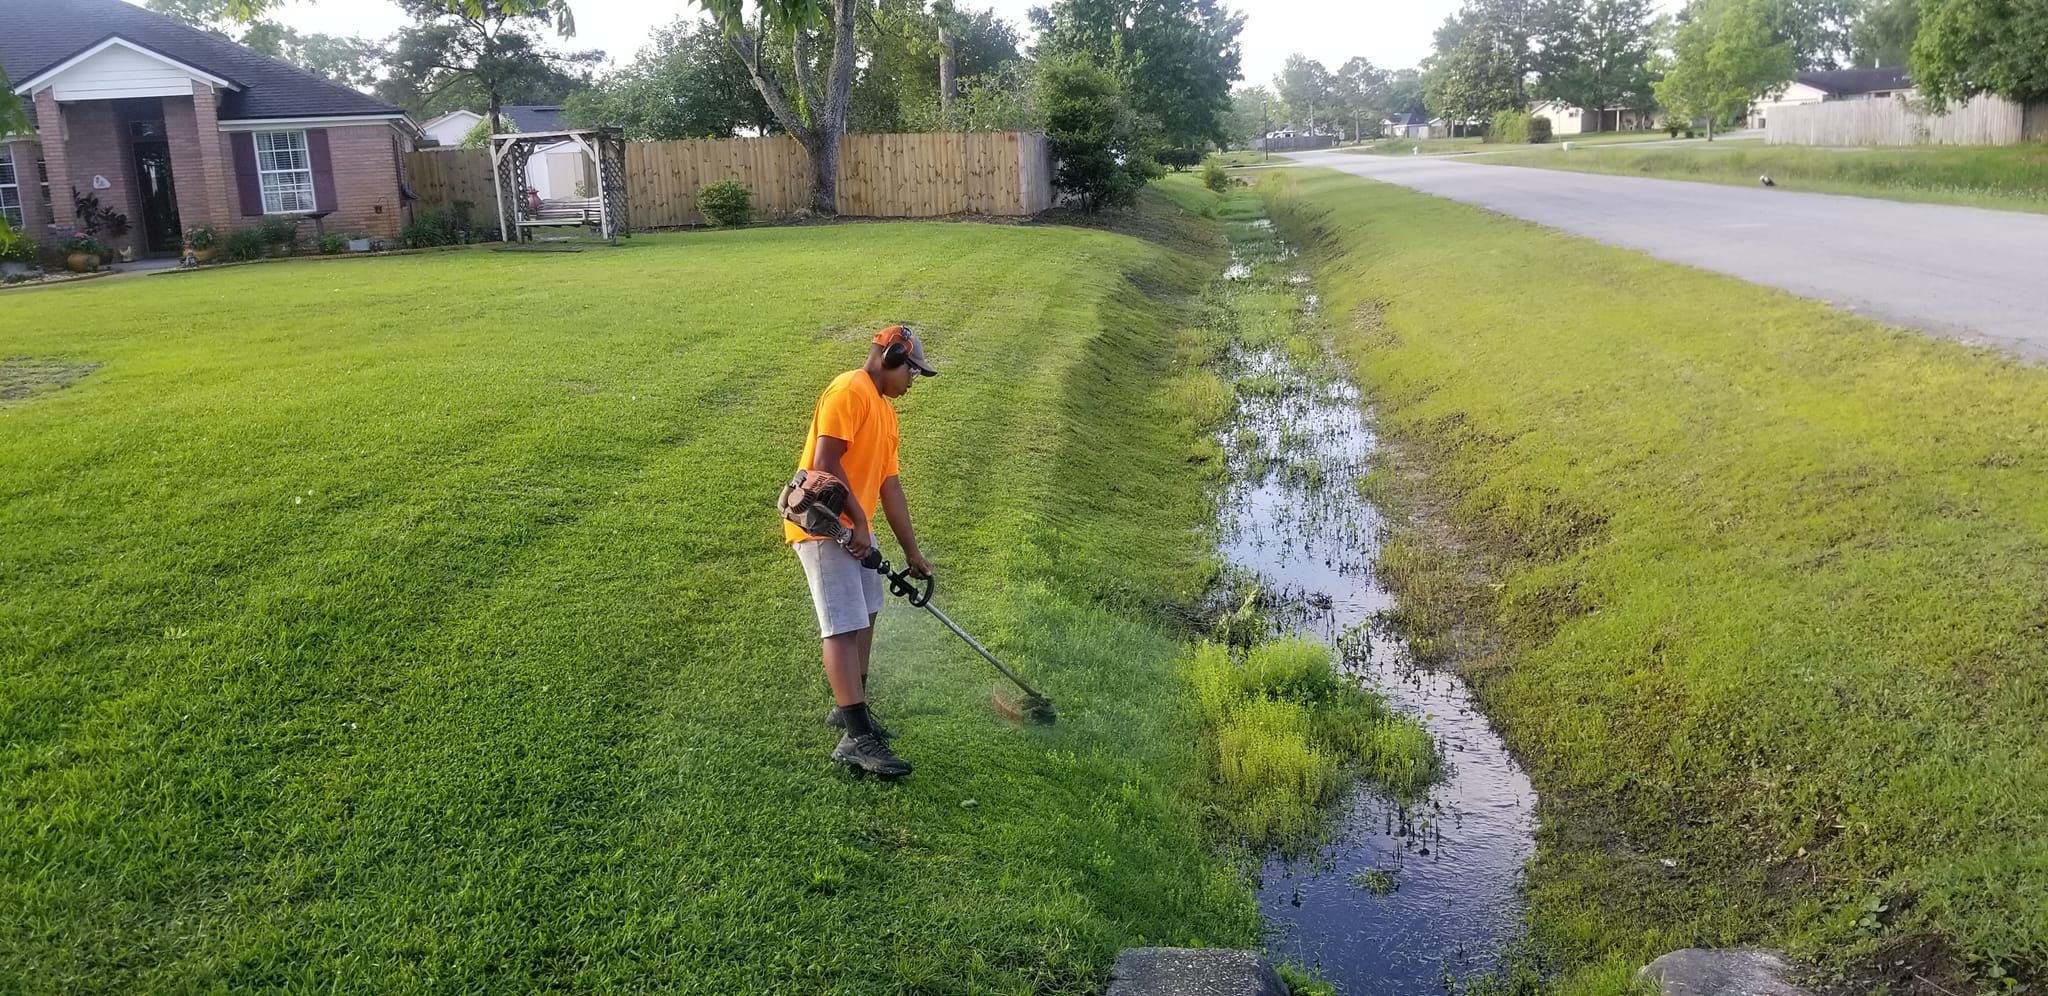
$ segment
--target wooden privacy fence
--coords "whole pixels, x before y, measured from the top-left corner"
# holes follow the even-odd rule
[[[1765,124],[1766,141],[1770,144],[1842,146],[1897,146],[1927,144],[1970,145],[2004,145],[2048,136],[2048,104],[2026,107],[1988,94],[1950,108],[1945,114],[1927,113],[1899,98],[1837,101],[1773,108]]]
[[[1028,216],[1048,209],[1053,203],[1051,154],[1047,137],[1039,133],[850,134],[842,142],[838,194],[841,215],[873,217],[933,217],[957,214]],[[749,188],[757,215],[776,216],[809,207],[812,175],[809,158],[793,137],[628,142],[625,173],[631,226],[636,229],[706,224],[697,206],[698,191],[707,184],[732,178]],[[470,200],[481,213],[493,200],[488,154],[480,150],[422,150],[407,157],[408,178],[425,207],[445,209],[458,200]]]

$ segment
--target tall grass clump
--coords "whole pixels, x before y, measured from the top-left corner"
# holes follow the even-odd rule
[[[1427,735],[1413,719],[1393,712],[1381,698],[1349,682],[1334,669],[1328,648],[1301,638],[1260,643],[1235,655],[1227,645],[1205,641],[1194,648],[1185,664],[1207,727],[1215,733],[1214,774],[1230,828],[1257,846],[1296,841],[1314,827],[1320,807],[1337,798],[1351,776],[1363,775],[1387,791],[1407,798],[1420,793],[1436,772],[1435,752]]]

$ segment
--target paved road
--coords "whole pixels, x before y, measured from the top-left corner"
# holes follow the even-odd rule
[[[1300,164],[1333,168],[1474,204],[1576,234],[1815,298],[1884,321],[2048,361],[2048,215],[1917,204],[1759,188],[1487,165],[1444,158],[1296,152],[1289,154]]]

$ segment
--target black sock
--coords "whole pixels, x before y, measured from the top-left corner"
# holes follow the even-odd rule
[[[844,722],[844,730],[847,735],[855,737],[870,735],[872,731],[865,702],[838,707]]]

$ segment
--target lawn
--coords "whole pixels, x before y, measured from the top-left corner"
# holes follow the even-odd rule
[[[1482,139],[1478,137],[1462,138],[1422,139],[1414,138],[1385,138],[1342,148],[1337,151],[1355,154],[1384,155],[1403,155],[1420,154],[1427,155],[1478,152],[1482,149]]]
[[[224,272],[101,281],[8,295],[0,359],[0,816],[0,989],[67,993],[199,990],[837,992],[1097,992],[1120,945],[1254,942],[1252,897],[1204,828],[1201,720],[1178,664],[1186,634],[1162,621],[1204,587],[1219,390],[1189,390],[1174,359],[1177,322],[1217,260],[1210,241],[1174,244],[1076,228],[930,223],[817,226],[643,237],[618,250],[542,256],[464,252],[400,259],[268,264]],[[990,671],[928,618],[892,604],[881,627],[873,700],[918,772],[893,784],[833,772],[812,610],[771,510],[819,388],[862,356],[870,330],[893,319],[920,324],[942,373],[902,401],[903,473],[944,608],[1051,695],[1062,716],[1053,728],[1013,728],[989,709]]]
[[[1613,978],[1661,951],[1692,944],[1778,943],[1846,978],[1848,991],[1915,990],[1914,972],[1956,991],[2048,982],[2048,588],[2048,370],[1852,317],[1816,303],[1539,228],[1468,206],[1333,172],[1288,170],[1262,180],[1287,236],[1308,248],[1327,311],[1399,460],[1367,484],[1455,526],[1463,546],[1409,531],[1388,554],[1409,614],[1445,631],[1442,646],[1464,646],[1491,713],[1535,773],[1546,820],[1530,888],[1538,933],[1571,961]],[[1445,627],[1461,618],[1482,620],[1499,641],[1469,640]]]
[[[1927,146],[1906,148],[1837,149],[1768,145],[1744,141],[1689,144],[1640,149],[1602,150],[1584,156],[1532,150],[1487,157],[1488,164],[1537,167],[1755,186],[1767,174],[1782,189],[2048,213],[2048,144],[1984,147]]]
[[[1205,162],[1215,162],[1226,167],[1237,166],[1260,165],[1272,163],[1285,163],[1293,161],[1284,155],[1277,155],[1257,150],[1232,150],[1232,151],[1213,153],[1206,158]]]

